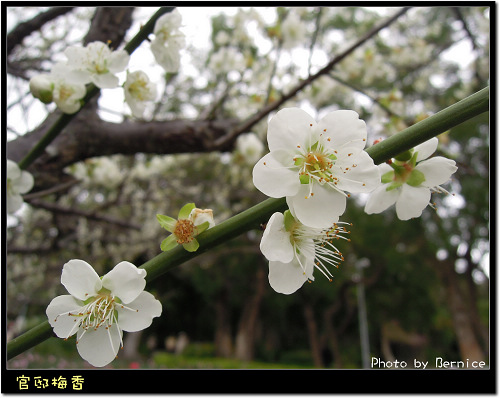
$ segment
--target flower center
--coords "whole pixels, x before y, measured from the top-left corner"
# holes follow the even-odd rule
[[[140,79],[138,80],[137,80],[129,86],[128,90],[132,96],[136,98],[140,101],[145,101],[147,98],[149,92],[147,88],[147,84],[144,80]]]
[[[328,137],[321,136],[319,141],[302,153],[293,157],[294,165],[299,167],[299,179],[302,184],[309,184],[310,188],[310,192],[307,197],[314,196],[313,189],[313,183],[316,182],[322,185],[326,184],[335,189],[338,182],[338,177],[334,176],[332,169],[337,159],[336,152],[329,149],[322,143],[323,139],[330,140],[330,138]],[[298,144],[297,149],[302,150],[301,146]]]
[[[331,228],[321,229],[308,227],[296,221],[286,229],[290,232],[290,239],[295,252],[295,256],[305,274],[305,264],[302,263],[298,255],[308,242],[312,240],[314,247],[314,265],[331,283],[333,276],[327,267],[332,265],[337,268],[339,263],[345,259],[342,254],[333,243],[333,240],[344,239],[350,242],[350,239],[342,235],[351,233],[345,227],[338,224],[344,224],[353,225],[342,222],[334,223]]]
[[[192,221],[188,219],[179,219],[176,224],[173,233],[177,239],[177,243],[181,244],[188,243],[192,241],[194,237],[194,225]]]
[[[92,299],[87,305],[82,308],[82,311],[77,314],[69,314],[73,316],[83,317],[81,324],[81,327],[86,330],[90,328],[96,329],[103,325],[107,328],[112,325],[116,317],[114,313],[115,299],[108,293],[101,293]]]

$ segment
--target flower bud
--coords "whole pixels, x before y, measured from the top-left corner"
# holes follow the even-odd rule
[[[215,224],[213,216],[213,211],[210,209],[202,209],[196,208],[191,211],[191,212],[189,217],[192,221],[195,226],[203,224],[204,222],[208,222],[209,224],[209,228],[214,226]]]
[[[47,75],[36,75],[30,79],[29,86],[31,92],[34,97],[39,99],[42,103],[48,104],[53,101],[53,84]]]

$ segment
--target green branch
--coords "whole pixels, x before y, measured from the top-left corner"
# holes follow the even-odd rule
[[[63,130],[68,124],[79,112],[72,114],[62,114],[50,128],[47,132],[18,164],[21,169],[25,169],[34,162],[37,158],[43,154],[45,149]],[[139,46],[153,31],[157,19],[164,14],[172,11],[176,7],[161,7],[129,42],[123,49],[131,55]],[[90,84],[87,89],[87,92],[82,101],[83,103],[80,109],[88,103],[90,99],[96,95],[100,90],[94,84]]]
[[[377,165],[436,136],[480,114],[489,110],[489,86],[474,94],[415,124],[392,136],[367,149],[368,153]]]
[[[259,227],[261,223],[266,223],[272,214],[286,209],[286,203],[285,198],[276,199],[270,198],[240,213],[204,232],[197,237],[200,247],[196,252],[188,252],[180,245],[170,251],[162,253],[140,266],[148,272],[146,278],[149,282],[181,264],[200,255],[210,249],[240,235],[245,232]],[[373,158],[375,163],[379,164],[429,139],[442,133],[455,126],[484,112],[489,110],[489,87],[480,91],[420,122],[381,142],[367,149],[368,154]],[[10,359],[31,348],[53,335],[49,322],[45,322],[12,340],[7,345],[7,358]]]

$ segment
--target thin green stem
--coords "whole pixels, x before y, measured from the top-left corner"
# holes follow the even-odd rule
[[[45,149],[63,130],[68,124],[79,112],[72,114],[62,114],[50,128],[44,136],[37,143],[24,158],[20,161],[18,165],[21,169],[25,169],[34,162],[37,158],[43,154]],[[139,46],[153,31],[157,19],[164,14],[172,11],[176,7],[161,7],[129,42],[123,49],[131,55]],[[82,108],[93,97],[100,91],[95,85],[91,84],[87,87],[87,92],[82,101]]]
[[[417,123],[369,148],[366,150],[377,165],[432,138],[480,114],[489,110],[489,86],[474,94]]]
[[[286,202],[284,198],[276,199],[270,198],[240,213],[204,232],[197,237],[200,247],[196,252],[188,252],[179,246],[170,251],[162,253],[140,266],[147,271],[146,281],[151,281],[179,265],[201,254],[210,249],[254,228],[258,228],[261,223],[265,223],[274,212],[284,211],[286,207]],[[482,90],[387,139],[367,149],[367,151],[377,165],[379,164],[457,125],[482,113],[489,110],[489,87]],[[7,358],[10,359],[40,343],[52,335],[48,322],[44,322],[14,339],[7,344]]]

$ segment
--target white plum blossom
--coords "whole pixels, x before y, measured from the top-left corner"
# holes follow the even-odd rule
[[[354,193],[371,192],[380,182],[380,174],[372,159],[364,150],[367,134],[365,122],[359,119],[356,112],[348,110],[340,110],[329,113],[317,123],[304,111],[298,108],[286,108],[279,111],[269,122],[267,136],[268,144],[270,152],[257,162],[253,170],[253,183],[263,193],[273,198],[286,197],[288,207],[293,207],[297,218],[301,223],[316,228],[327,228],[333,224],[346,209],[346,191]]]
[[[238,152],[242,155],[247,163],[253,165],[260,159],[264,150],[264,146],[262,142],[255,133],[246,133],[238,136],[236,143],[236,148]]]
[[[329,228],[322,229],[309,227],[299,222],[293,215],[293,208],[283,213],[274,213],[267,224],[260,245],[260,249],[269,262],[269,282],[272,288],[278,293],[289,294],[293,293],[301,287],[304,282],[314,280],[313,273],[315,268],[331,281],[333,277],[327,265],[338,267],[339,262],[344,259],[340,251],[333,245],[332,239],[347,239],[340,234],[348,233],[345,228],[335,223]]]
[[[151,49],[156,61],[165,71],[174,73],[177,72],[180,66],[180,50],[185,44],[185,36],[179,29],[182,22],[182,18],[178,10],[175,9],[171,12],[163,15],[156,21],[153,33],[155,36],[151,43]]]
[[[148,292],[144,291],[146,271],[138,268],[129,262],[123,261],[119,263],[109,272],[101,278],[87,262],[77,259],[72,259],[64,265],[61,277],[61,282],[70,294],[58,296],[52,300],[46,310],[46,314],[55,334],[61,338],[67,339],[76,333],[76,342],[78,351],[81,357],[92,365],[98,367],[104,366],[111,362],[117,355],[119,348],[123,346],[123,331],[134,332],[145,329],[151,325],[153,318],[161,315],[163,305]]]
[[[14,213],[21,208],[24,202],[21,195],[30,191],[34,184],[34,178],[29,172],[21,170],[18,165],[14,161],[7,159],[6,163],[7,169],[7,187],[6,191],[7,211],[10,214]]]
[[[413,150],[406,154],[406,159],[398,161],[398,157],[390,164],[384,163],[378,166],[381,172],[381,185],[373,191],[366,204],[365,209],[366,214],[380,213],[395,204],[397,217],[403,220],[419,217],[426,206],[430,204],[431,192],[449,193],[439,186],[446,182],[457,169],[455,161],[439,156],[428,159],[436,150],[438,145],[438,139],[435,137],[417,146]]]
[[[232,47],[222,47],[210,57],[208,68],[216,74],[226,74],[232,71],[236,71],[241,72],[245,69],[246,65],[245,59],[241,52],[236,49]]]
[[[67,58],[66,65],[68,69],[65,77],[72,82],[83,84],[91,83],[100,88],[114,88],[118,86],[119,80],[115,74],[124,71],[127,67],[130,56],[125,50],[118,50],[112,51],[107,44],[99,41],[88,43],[86,47],[76,46],[70,46],[64,52]]]
[[[67,114],[72,114],[76,112],[81,108],[82,100],[86,94],[86,89],[84,84],[80,83],[76,83],[68,80],[67,75],[70,71],[64,63],[57,63],[52,68],[51,73],[37,75],[30,79],[29,87],[33,96],[46,104],[54,102],[61,111]]]
[[[307,31],[305,23],[301,20],[299,15],[295,12],[291,11],[286,17],[281,26],[281,32],[283,43],[283,48],[289,49],[300,43],[304,43]]]
[[[43,73],[45,74],[39,74],[32,77],[29,82],[29,88],[32,95],[43,103],[48,104],[53,101],[53,83],[51,78],[49,74]]]
[[[142,71],[136,71],[131,73],[127,72],[127,78],[124,87],[124,92],[125,100],[129,106],[134,117],[141,118],[143,117],[146,106],[147,103],[156,99],[157,92],[156,85],[152,83],[146,73]]]

